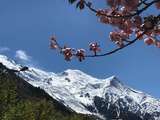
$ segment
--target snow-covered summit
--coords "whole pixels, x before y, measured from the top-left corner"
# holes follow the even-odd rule
[[[88,114],[94,114],[100,116],[104,116],[104,118],[109,118],[108,112],[112,111],[114,115],[110,118],[119,117],[123,117],[122,113],[125,111],[128,111],[130,115],[134,114],[143,119],[147,115],[151,115],[153,118],[153,120],[160,120],[160,101],[140,91],[135,90],[125,85],[115,76],[110,77],[105,79],[98,79],[87,74],[79,70],[73,70],[69,69],[61,73],[46,72],[46,71],[33,67],[29,67],[29,70],[22,72],[18,73],[18,75],[34,86],[43,89],[51,96],[55,99],[61,102],[75,111],[79,113]],[[6,57],[7,56],[0,55],[0,62],[10,69],[19,70],[22,66],[18,64],[12,60]]]
[[[6,56],[2,55],[0,55],[0,62],[4,64],[2,65],[4,65],[10,69],[16,69],[17,70],[19,68],[17,67],[21,65],[18,65],[15,63],[16,62],[10,59]]]

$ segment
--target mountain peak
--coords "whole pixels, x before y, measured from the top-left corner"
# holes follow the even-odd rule
[[[20,66],[21,65],[16,64],[15,61],[12,60],[7,57],[8,56],[2,55],[0,53],[0,62],[8,68],[11,69],[18,70]]]
[[[85,73],[79,70],[75,69],[68,69],[64,71],[65,73],[72,74],[79,74],[80,75],[85,74]]]
[[[113,76],[109,78],[110,82],[110,86],[113,86],[120,89],[124,87],[123,83],[115,76]]]

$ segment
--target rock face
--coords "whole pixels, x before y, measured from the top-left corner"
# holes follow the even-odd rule
[[[108,120],[114,119],[131,120],[160,120],[160,100],[156,99],[149,95],[139,91],[133,89],[121,83],[119,79],[114,76],[106,79],[98,79],[84,73],[78,70],[67,70],[61,73],[56,74],[51,72],[47,72],[33,67],[29,67],[28,70],[21,72],[17,73],[20,77],[24,78],[27,82],[36,87],[39,87],[47,92],[50,96],[64,104],[65,106],[69,107],[73,110],[78,113],[89,114],[93,114],[97,116],[101,119]],[[13,61],[8,59],[6,56],[0,55],[0,61],[7,67],[11,69],[18,70],[22,67]]]

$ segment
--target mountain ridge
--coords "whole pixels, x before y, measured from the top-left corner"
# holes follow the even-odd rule
[[[80,114],[78,114],[68,107],[64,106],[61,102],[54,99],[50,96],[43,90],[41,88],[37,88],[33,86],[15,74],[15,72],[11,69],[7,69],[1,62],[0,65],[0,114],[0,119],[3,120],[97,120],[95,116],[86,115]]]
[[[19,73],[19,76],[25,79],[27,82],[36,87],[39,87],[44,90],[52,97],[57,100],[62,101],[65,106],[68,106],[76,112],[84,114],[92,114],[96,115],[101,118],[106,119],[115,119],[119,118],[125,120],[160,120],[160,101],[147,94],[129,87],[125,85],[115,76],[109,78],[103,79],[98,79],[87,74],[79,70],[73,70],[69,69],[61,73],[56,74],[51,72],[46,72],[42,70],[32,67],[30,67],[28,71],[22,72]],[[21,66],[12,61],[11,62],[7,59],[1,55],[0,58],[0,62],[5,63],[8,68],[13,69],[20,69]]]

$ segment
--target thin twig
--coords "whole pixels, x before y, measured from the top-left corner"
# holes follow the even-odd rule
[[[110,55],[117,52],[122,49],[125,48],[130,45],[136,42],[139,38],[143,36],[146,32],[143,32],[142,34],[137,37],[133,40],[129,42],[122,47],[117,48],[111,51],[107,52],[103,54],[95,55],[87,55],[84,57],[97,57]]]
[[[149,0],[139,0],[141,1],[138,5],[138,7],[142,5],[142,4],[147,5],[149,4],[145,2]]]

